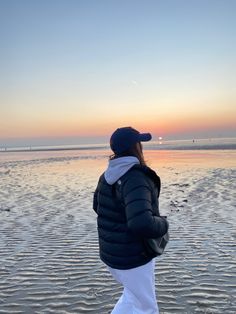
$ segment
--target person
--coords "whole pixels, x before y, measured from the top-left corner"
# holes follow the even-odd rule
[[[93,204],[93,208],[97,214],[97,221],[100,257],[103,262],[107,265],[108,269],[115,280],[123,286],[123,293],[111,313],[114,314],[155,314],[159,313],[155,292],[154,263],[154,256],[145,250],[144,239],[161,237],[168,231],[168,222],[166,218],[160,216],[158,201],[160,190],[160,178],[154,171],[145,164],[141,142],[150,141],[152,137],[150,133],[141,133],[131,127],[123,127],[117,129],[112,135],[110,139],[110,147],[114,154],[110,157],[108,167],[104,173],[100,176],[94,195]]]

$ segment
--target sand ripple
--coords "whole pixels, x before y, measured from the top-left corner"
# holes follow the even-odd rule
[[[16,164],[0,183],[0,257],[0,313],[92,313],[109,314],[122,290],[112,279],[98,257],[96,217],[91,209],[92,195],[99,169],[94,170],[94,162],[81,164],[82,160],[74,160],[65,165],[65,161],[61,162],[34,163]],[[236,296],[235,221],[235,210],[236,172],[232,169],[194,169],[181,173],[171,168],[163,169],[162,209],[169,215],[171,230],[171,240],[165,255],[156,260],[156,287],[161,313],[223,313],[232,314],[236,312],[235,294]]]

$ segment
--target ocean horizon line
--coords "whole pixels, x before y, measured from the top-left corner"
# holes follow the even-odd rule
[[[148,143],[144,143],[143,147],[146,150],[206,150],[229,149],[236,149],[236,136],[231,138],[211,138],[207,139],[179,140],[165,140],[153,141]],[[64,151],[87,150],[106,150],[110,149],[109,144],[102,143],[100,144],[84,144],[72,145],[68,144],[64,145],[41,145],[15,146],[0,146],[0,153],[27,152],[55,151]]]

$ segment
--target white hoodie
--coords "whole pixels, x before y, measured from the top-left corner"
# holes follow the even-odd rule
[[[122,176],[133,166],[136,164],[139,164],[139,159],[133,156],[124,156],[126,157],[122,157],[115,159],[109,161],[108,167],[104,174],[105,178],[105,179],[109,185],[112,185],[113,184]]]

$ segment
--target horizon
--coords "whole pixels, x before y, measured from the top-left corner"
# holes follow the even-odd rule
[[[104,146],[109,145],[109,137],[91,138],[86,138],[71,137],[67,138],[42,138],[20,139],[22,140],[16,139],[12,139],[7,142],[0,142],[0,150],[6,149],[21,148],[25,148],[48,147],[81,147],[101,145]],[[192,142],[198,143],[202,141],[215,142],[220,142],[224,140],[234,141],[236,140],[236,136],[227,136],[211,137],[213,136],[205,137],[190,137],[180,138],[182,137],[168,138],[158,137],[154,136],[151,141],[143,145],[151,145],[156,143],[163,144],[178,142]]]
[[[236,22],[234,14],[236,7],[236,1],[205,0],[153,1],[108,1],[104,0],[90,3],[78,0],[55,0],[49,1],[12,0],[0,2],[0,37],[3,48],[0,52],[0,117],[0,146],[22,143],[53,143],[78,141],[82,144],[108,140],[111,133],[118,127],[130,125],[142,132],[148,131],[157,138],[161,137],[170,139],[228,137],[236,137],[236,60]]]

